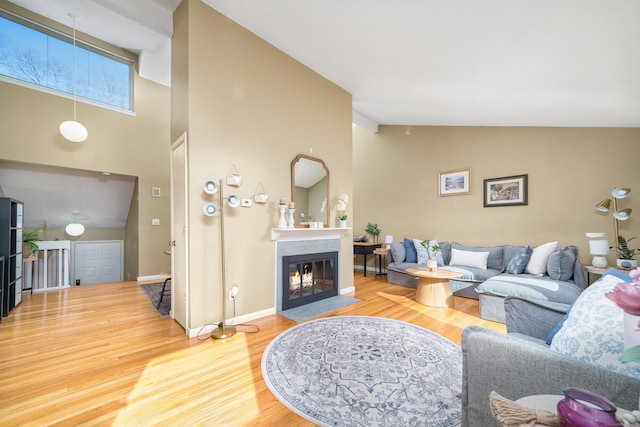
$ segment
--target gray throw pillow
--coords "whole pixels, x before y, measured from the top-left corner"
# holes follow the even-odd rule
[[[393,262],[397,263],[401,263],[405,261],[406,254],[404,245],[401,243],[392,243],[390,249],[393,260]]]
[[[567,281],[572,278],[574,265],[576,260],[576,254],[568,247],[556,249],[549,257],[547,263],[547,273],[551,279],[562,281]]]
[[[530,259],[532,253],[532,249],[529,245],[520,249],[512,258],[506,268],[507,273],[512,274],[521,274],[524,270],[526,266]]]

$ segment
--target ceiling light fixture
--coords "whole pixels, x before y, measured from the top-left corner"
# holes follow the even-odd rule
[[[69,235],[75,237],[77,237],[83,234],[85,230],[85,227],[81,224],[77,222],[76,217],[80,212],[76,210],[75,209],[72,213],[74,217],[74,221],[66,226],[65,228],[65,232]]]
[[[88,131],[83,125],[76,120],[77,89],[76,68],[76,33],[75,24],[76,16],[69,14],[73,21],[73,95],[74,117],[73,121],[65,121],[59,125],[60,134],[68,140],[74,142],[82,142],[86,140],[88,136]]]

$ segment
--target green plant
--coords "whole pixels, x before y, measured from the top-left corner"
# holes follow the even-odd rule
[[[621,235],[617,236],[618,245],[615,249],[620,259],[625,259],[629,260],[631,259],[640,252],[640,249],[630,249],[627,244],[632,240],[637,237],[632,237],[627,240]]]
[[[431,259],[436,257],[436,253],[441,250],[441,248],[439,244],[438,245],[436,240],[435,242],[437,243],[431,244],[432,240],[425,240],[420,243],[425,247],[426,251],[427,249],[428,257]]]
[[[344,215],[339,216],[339,218],[342,222],[343,221],[347,220],[347,216],[346,214]]]
[[[40,241],[41,241],[39,234],[44,230],[40,229],[33,229],[35,230],[28,231],[23,233],[23,243],[29,243],[31,248],[32,253],[36,252],[40,249],[39,248],[35,242]]]
[[[378,226],[377,224],[372,223],[368,223],[365,229],[365,232],[375,238],[377,238],[381,232],[381,230]]]

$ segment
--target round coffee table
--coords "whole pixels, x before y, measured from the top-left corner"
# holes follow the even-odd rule
[[[419,279],[416,292],[416,301],[424,305],[436,307],[454,307],[454,300],[449,279],[460,278],[463,274],[455,271],[439,268],[434,271],[430,271],[425,268],[420,267],[416,268],[410,268],[406,269],[406,273],[418,277]]]

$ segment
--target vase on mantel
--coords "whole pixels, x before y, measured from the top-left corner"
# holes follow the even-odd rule
[[[347,228],[347,221],[345,220],[339,220],[339,227],[345,229],[343,228]]]

